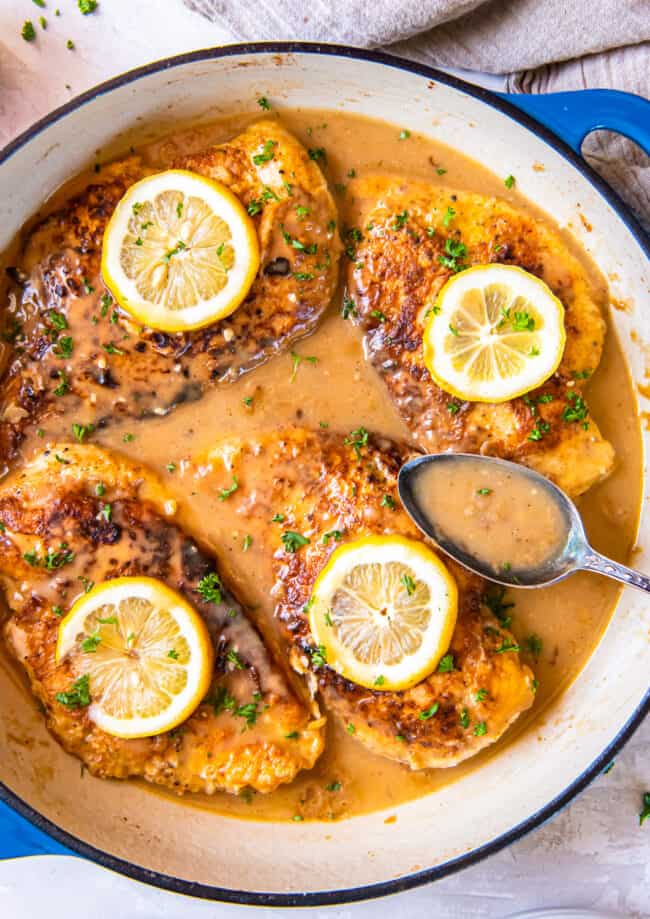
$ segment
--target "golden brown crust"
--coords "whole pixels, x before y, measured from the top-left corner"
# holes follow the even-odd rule
[[[221,602],[206,602],[197,590],[199,580],[217,567],[172,520],[174,508],[157,480],[143,468],[93,447],[62,446],[43,454],[0,488],[0,576],[11,612],[4,630],[9,646],[29,675],[33,690],[44,706],[49,728],[68,751],[76,755],[98,776],[121,778],[138,775],[179,792],[227,790],[235,793],[248,785],[263,793],[293,779],[300,769],[312,767],[324,746],[322,723],[312,720],[289,686],[238,602],[224,587]],[[216,651],[214,682],[208,698],[181,727],[152,739],[124,740],[107,735],[92,723],[85,708],[68,709],[55,695],[69,690],[75,678],[68,661],[54,661],[59,619],[56,606],[65,613],[88,582],[133,575],[157,577],[186,596],[205,619]],[[223,707],[226,692],[239,706],[254,704],[254,718]],[[246,666],[238,670],[226,657],[234,647]],[[49,571],[42,563],[48,549],[59,554]]]
[[[594,420],[575,410],[575,398],[582,398],[585,377],[591,375],[599,365],[606,327],[583,269],[558,236],[530,216],[497,199],[384,176],[355,180],[347,190],[365,203],[359,233],[348,231],[348,284],[356,307],[352,318],[363,327],[367,352],[419,446],[430,452],[449,450],[487,453],[529,464],[555,479],[567,492],[578,495],[611,471],[614,459],[612,446],[603,439]],[[457,267],[495,262],[516,265],[544,279],[564,304],[567,344],[560,368],[546,384],[522,398],[498,405],[462,402],[449,396],[432,381],[423,359],[422,336],[428,309],[433,308],[437,294],[452,272],[445,250],[448,240],[465,245],[467,251],[455,259]],[[584,457],[578,465],[570,461],[578,454]]]
[[[252,125],[239,136],[200,155],[188,156],[173,164],[218,179],[238,194],[246,207],[256,201],[261,210],[253,216],[260,242],[261,268],[245,301],[231,316],[204,329],[175,335],[141,328],[115,307],[99,274],[103,232],[118,201],[130,185],[151,171],[136,156],[104,168],[90,187],[31,230],[16,268],[3,324],[14,344],[6,358],[0,414],[0,450],[5,458],[13,455],[26,429],[48,413],[61,411],[75,396],[92,405],[96,420],[104,426],[117,416],[144,417],[151,414],[163,414],[182,402],[195,401],[209,386],[232,381],[312,330],[329,304],[337,283],[340,243],[336,226],[336,209],[321,172],[298,141],[275,121],[268,120]],[[273,159],[257,165],[252,160],[270,142]],[[293,239],[305,247],[296,249]]]
[[[246,441],[230,440],[218,445],[209,456],[215,487],[222,487],[224,465],[241,483],[232,500],[241,516],[269,520],[279,512],[284,519],[266,532],[263,550],[273,556],[275,614],[286,638],[292,665],[317,686],[325,707],[339,717],[362,742],[376,752],[418,768],[452,766],[497,740],[510,723],[533,703],[532,672],[520,662],[517,650],[506,650],[515,640],[508,629],[482,604],[485,582],[448,562],[459,587],[460,609],[451,647],[456,668],[450,673],[435,673],[405,693],[367,690],[342,678],[329,666],[313,666],[314,645],[305,611],[316,578],[338,543],[334,537],[323,540],[324,534],[337,529],[343,542],[371,534],[397,534],[418,540],[424,539],[398,502],[397,473],[410,452],[399,444],[371,437],[356,450],[339,435],[296,428],[257,436]],[[284,548],[280,535],[289,530],[309,538],[309,543],[292,553]],[[440,707],[433,718],[421,717],[435,702]]]

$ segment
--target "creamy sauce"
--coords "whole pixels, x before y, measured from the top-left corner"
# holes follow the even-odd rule
[[[557,556],[565,544],[568,534],[568,521],[547,489],[535,483],[522,471],[477,458],[464,460],[431,462],[415,478],[413,494],[422,512],[433,526],[438,541],[453,544],[495,573],[519,571],[540,566]]]
[[[189,461],[223,437],[283,426],[292,422],[346,432],[360,426],[408,441],[410,436],[364,356],[359,331],[341,318],[341,290],[316,332],[293,348],[299,355],[317,357],[317,362],[301,362],[294,377],[291,355],[282,354],[228,386],[215,387],[196,403],[183,405],[167,417],[114,423],[93,435],[93,441],[151,465],[182,505],[182,516],[205,545],[214,547],[231,587],[267,629],[272,622],[271,572],[261,550],[265,520],[256,531],[202,485],[201,468]],[[512,591],[513,630],[519,639],[535,634],[541,641],[540,652],[524,651],[540,682],[535,705],[494,747],[454,769],[414,771],[371,754],[335,724],[329,723],[326,751],[313,770],[269,796],[185,796],[181,806],[200,806],[223,814],[260,819],[291,819],[296,812],[331,819],[399,805],[458,779],[495,755],[514,734],[531,729],[553,700],[582,670],[603,632],[620,592],[614,583],[583,573],[552,587],[535,591]],[[327,149],[326,173],[333,186],[343,225],[355,226],[357,211],[344,190],[351,170],[362,176],[380,169],[484,194],[501,196],[543,219],[549,219],[490,172],[446,146],[415,135],[399,141],[400,127],[333,112],[282,111],[282,121],[307,146]],[[641,443],[635,396],[618,340],[610,329],[601,365],[586,393],[594,418],[617,451],[618,464],[612,475],[578,502],[590,539],[597,549],[625,563],[634,544],[641,493]],[[226,119],[199,129],[177,130],[173,137],[151,142],[153,136],[121,138],[115,150],[99,151],[99,162],[106,162],[133,143],[153,167],[164,168],[180,154],[193,152],[231,137],[257,117],[251,114]],[[79,421],[79,407],[72,405],[68,414],[43,421],[44,436],[29,439],[22,450],[25,459],[54,439],[70,439],[70,421]],[[607,306],[605,281],[569,237],[566,244],[581,261],[592,280],[598,301]],[[58,192],[43,214],[95,177],[91,171]],[[243,400],[253,397],[250,408]]]

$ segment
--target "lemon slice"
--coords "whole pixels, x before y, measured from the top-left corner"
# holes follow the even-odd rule
[[[135,318],[150,327],[167,331],[181,331],[205,326],[231,314],[247,295],[259,267],[259,245],[254,225],[240,202],[229,189],[217,182],[185,170],[170,170],[147,177],[131,186],[116,207],[104,234],[102,257],[102,276],[118,303]]]
[[[57,663],[67,657],[77,678],[86,678],[91,701],[88,710],[89,717],[98,727],[110,734],[124,738],[152,736],[171,729],[186,719],[206,695],[211,681],[214,658],[212,644],[204,621],[183,597],[156,579],[144,577],[125,577],[106,581],[80,597],[60,624],[56,652]]]
[[[455,581],[442,561],[422,543],[397,536],[374,536],[360,539],[337,548],[316,580],[310,606],[310,626],[322,660],[346,678],[365,687],[384,690],[403,690],[417,683],[433,671],[449,647],[457,615],[457,589]]]
[[[424,361],[434,381],[444,390],[462,400],[497,403],[513,399],[539,386],[553,374],[561,361],[565,345],[564,310],[562,304],[543,281],[516,266],[482,265],[457,273],[444,285],[430,314],[423,336]]]

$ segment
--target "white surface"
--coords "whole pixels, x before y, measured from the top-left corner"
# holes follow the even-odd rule
[[[647,724],[619,759],[613,772],[601,778],[555,821],[481,865],[429,887],[379,903],[329,909],[328,915],[355,918],[391,912],[400,916],[500,917],[528,908],[547,906],[589,906],[633,917],[650,916],[650,827],[639,830],[636,817],[642,792],[649,786],[650,730]],[[178,0],[106,0],[100,3],[101,15],[81,17],[73,0],[47,0],[51,9],[59,2],[63,15],[56,20],[46,9],[49,29],[30,45],[19,38],[22,21],[29,16],[36,23],[41,11],[27,0],[0,0],[0,145],[50,109],[105,78],[163,56],[229,40],[226,35],[184,9]],[[95,918],[128,916],[159,917],[241,915],[242,909],[192,902],[136,885],[77,860],[42,858],[0,864],[0,915],[18,919],[44,914],[53,919],[87,907],[91,891]],[[77,50],[68,52],[64,43],[71,37]],[[281,915],[281,911],[261,910],[264,915]],[[459,814],[459,820],[472,820],[472,814]],[[507,789],[504,785],[504,807],[507,803]]]

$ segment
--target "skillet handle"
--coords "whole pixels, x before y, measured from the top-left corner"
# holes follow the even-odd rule
[[[595,130],[603,129],[617,132],[624,135],[639,145],[650,156],[650,101],[634,94],[611,89],[593,89],[543,94],[499,94],[501,98],[532,117],[561,138],[577,153],[581,155],[581,145],[587,135]]]
[[[0,800],[0,860],[9,859],[26,856],[51,854],[60,855],[74,855],[74,853],[32,824],[6,804]]]

